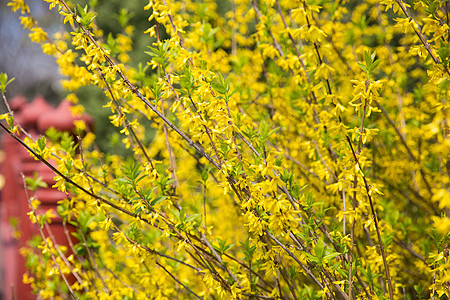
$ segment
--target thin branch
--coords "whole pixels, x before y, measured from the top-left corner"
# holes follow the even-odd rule
[[[186,290],[192,294],[197,298],[199,299],[203,299],[203,297],[201,297],[194,292],[188,287],[180,281],[170,272],[161,264],[158,262],[156,262],[156,266],[157,265],[163,269],[167,274],[179,284],[183,286]]]
[[[263,231],[278,245],[292,258],[297,262],[308,276],[309,276],[323,291],[324,287],[322,284],[310,270],[304,265],[302,263],[290,250],[286,248],[286,246],[282,243],[268,231]]]
[[[56,239],[51,229],[49,224],[46,222],[44,225],[55,248],[57,250],[58,254],[70,270],[73,275],[77,280],[83,288],[86,293],[88,293],[89,292],[85,286],[83,285],[83,281],[81,277],[77,274],[81,271],[80,270],[76,271],[74,269],[70,263],[67,258],[61,250],[59,246],[56,241]]]
[[[54,263],[59,273],[67,287],[69,291],[71,296],[75,299],[78,300],[78,297],[77,297],[72,289],[70,284],[65,276],[56,260],[56,259],[49,245],[42,229],[42,227],[38,221],[36,221],[36,224],[38,228],[38,230],[46,246],[49,250],[49,252]],[[30,197],[28,193],[27,185],[26,183],[25,176],[22,172],[21,175],[27,199],[31,210],[35,218],[38,218],[37,214]]]
[[[405,15],[409,20],[414,22],[416,26],[413,26],[413,29],[423,45],[429,54],[436,65],[437,65],[441,64],[440,59],[436,57],[432,51],[429,43],[428,43],[426,38],[422,32],[422,30],[420,26],[417,22],[408,11],[406,7],[404,5],[402,0],[396,0],[397,3]],[[450,71],[447,67],[443,65],[443,67],[447,74],[450,75]]]
[[[374,99],[374,103],[378,106],[389,123],[392,127],[399,138],[403,146],[404,146],[408,153],[409,158],[415,161],[416,162],[420,162],[412,152],[406,142],[403,136],[397,127],[389,116],[387,111],[386,110],[380,103],[375,100]],[[426,185],[428,190],[431,195],[432,193],[431,187],[425,176],[425,173],[423,169],[419,163],[419,171],[421,174],[423,180]],[[434,212],[438,215],[438,211],[433,207]]]
[[[102,275],[101,276],[100,271],[93,255],[89,246],[88,245],[86,238],[80,227],[79,232],[80,236],[82,237],[83,243],[87,251],[90,262],[91,261],[94,272],[95,272],[102,283],[103,285],[103,289],[106,293],[110,294],[108,287],[105,282]]]
[[[363,174],[362,176],[366,191],[367,196],[369,200],[370,205],[372,214],[374,219],[375,226],[381,253],[385,270],[386,280],[388,284],[389,292],[390,299],[393,300],[393,290],[389,269],[389,267],[387,263],[386,255],[383,243],[381,237],[378,221],[377,214],[376,214],[371,195],[370,194],[370,189],[365,176]],[[359,161],[352,144],[347,134],[347,139],[351,149],[354,158],[358,165],[359,165]]]

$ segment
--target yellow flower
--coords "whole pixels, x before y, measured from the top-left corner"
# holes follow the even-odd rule
[[[46,41],[47,37],[47,35],[45,31],[42,28],[38,27],[33,27],[31,30],[31,34],[30,32],[29,36],[32,42],[40,43]]]
[[[11,6],[11,8],[15,13],[18,9],[23,14],[29,13],[30,11],[28,5],[22,0],[10,0],[12,1],[8,2],[7,6]]]

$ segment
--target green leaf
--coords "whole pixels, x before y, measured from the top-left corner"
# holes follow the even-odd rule
[[[183,76],[183,77],[180,78],[180,83],[181,87],[187,90],[191,89],[190,88],[190,84],[189,79]]]
[[[369,52],[365,51],[364,56],[365,62],[365,66],[368,67],[372,64],[371,54],[370,56]]]
[[[327,260],[331,259],[340,255],[341,254],[337,252],[334,252],[326,254],[323,258],[323,260]]]
[[[116,15],[116,18],[120,24],[123,28],[127,26],[130,20],[134,15],[134,13],[129,13],[127,9],[125,8],[121,8],[118,15]]]
[[[138,183],[147,176],[146,175],[146,174],[142,172],[141,167],[141,165],[133,160],[129,160],[122,169],[122,171],[125,177],[124,180],[135,188]]]
[[[72,168],[74,163],[73,159],[66,159],[64,162],[65,168],[66,166],[67,171],[70,171]]]
[[[277,132],[280,128],[281,127],[278,127],[274,129],[269,132],[267,136],[268,137],[272,136],[273,134]]]
[[[83,20],[83,25],[88,26],[91,24],[96,17],[96,14],[92,12],[91,12],[89,13],[88,13],[83,17],[82,22]]]
[[[312,192],[308,193],[306,198],[306,202],[309,208],[311,208],[312,207],[314,203],[313,196]]]
[[[373,51],[375,52],[371,54],[371,61],[372,63],[375,59],[376,55],[376,51]]]
[[[366,66],[360,63],[357,63],[362,70],[368,74],[369,72],[369,71]]]
[[[83,233],[87,233],[87,232],[89,229],[89,225],[96,220],[97,215],[92,215],[85,211],[83,211],[79,214],[78,223]]]
[[[434,1],[429,4],[428,8],[425,9],[425,11],[431,15],[433,15],[436,11],[439,6],[439,1]]]
[[[6,89],[6,86],[14,80],[15,78],[8,80],[8,77],[6,73],[0,73],[0,90],[4,93]]]
[[[207,183],[205,182],[207,181],[209,177],[210,167],[205,167],[203,170],[201,175],[203,183]]]
[[[309,261],[313,262],[314,263],[318,263],[316,264],[320,263],[320,260],[316,257],[308,253],[306,253],[304,254],[308,257]]]
[[[150,202],[151,207],[152,206],[154,206],[160,203],[166,199],[167,199],[167,196],[159,196],[157,197],[153,200]]]
[[[8,126],[9,124],[9,129],[12,130],[14,126],[14,120],[13,116],[9,115],[8,114],[7,120]]]
[[[157,100],[164,94],[160,91],[162,90],[162,85],[159,83],[155,81],[154,81],[152,86],[149,86],[150,89],[156,101]]]
[[[157,56],[157,54],[152,51],[144,51],[145,54],[152,56]],[[153,48],[149,47],[150,48],[152,49]]]
[[[41,136],[38,140],[37,143],[38,141],[38,146],[42,153],[45,150],[46,146],[46,138],[45,136]]]
[[[188,223],[192,221],[193,221],[200,216],[202,215],[200,214],[196,213],[198,214],[194,214],[190,215],[187,219],[186,217],[186,222]]]
[[[326,246],[323,241],[322,239],[319,239],[314,247],[314,253],[319,260],[322,261],[325,255],[325,252]]]
[[[448,61],[448,57],[450,56],[450,50],[448,46],[448,45],[443,44],[437,51],[437,52],[441,59],[444,64]]]
[[[227,91],[223,84],[223,83],[216,82],[212,82],[211,85],[215,91],[216,90],[219,94],[224,95],[225,95]]]
[[[169,50],[168,52],[169,43],[170,42],[166,41],[162,44],[158,44],[158,46],[156,47],[152,47],[148,46],[148,48],[152,51],[145,51],[143,52],[153,57],[152,59],[159,64],[165,68],[169,59]]]
[[[33,177],[34,178],[27,177],[25,180],[26,184],[32,191],[36,191],[38,187],[45,188],[49,186],[42,180],[42,177],[38,177],[36,172],[34,172]]]
[[[369,73],[370,73],[378,66],[381,61],[382,60],[378,60],[374,61],[372,65],[371,65],[369,69]]]
[[[228,250],[234,247],[234,244],[230,243],[231,244],[227,244],[227,241],[219,238],[216,239],[218,245],[213,245],[213,248],[223,254],[224,253]]]

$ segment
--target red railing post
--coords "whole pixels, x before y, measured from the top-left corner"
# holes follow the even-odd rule
[[[65,194],[51,188],[54,183],[53,179],[54,175],[50,169],[32,157],[20,144],[7,134],[3,134],[1,138],[1,146],[5,155],[5,159],[1,165],[0,170],[5,179],[5,184],[0,193],[0,235],[2,251],[2,287],[4,299],[36,299],[36,296],[32,295],[31,287],[23,283],[23,275],[26,271],[25,260],[20,254],[19,249],[27,245],[28,241],[35,235],[39,234],[36,224],[32,224],[27,214],[30,210],[21,174],[30,177],[35,173],[47,184],[48,188],[39,188],[36,192],[36,197],[41,203],[39,211],[44,212],[52,208],[56,214],[58,201],[67,198]],[[23,97],[16,97],[11,104],[14,111],[16,121],[32,136],[36,138],[51,126],[61,131],[74,131],[74,119],[70,110],[70,105],[69,101],[64,101],[56,108],[52,107],[41,97],[37,97],[30,103],[26,103]],[[61,218],[57,215],[50,226],[53,235],[57,243],[61,245],[68,245]],[[83,116],[87,123],[92,124],[92,119]],[[17,223],[17,228],[11,225]]]

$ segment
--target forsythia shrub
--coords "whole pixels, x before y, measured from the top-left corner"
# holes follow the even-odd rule
[[[449,1],[426,0],[338,1],[312,0],[229,0],[226,13],[219,13],[214,0],[192,1],[151,0],[143,9],[148,10],[149,28],[144,32],[135,32],[132,23],[123,22],[122,33],[106,37],[96,23],[94,10],[63,0],[47,0],[50,9],[57,9],[69,31],[51,36],[41,29],[23,0],[12,0],[8,5],[22,14],[21,21],[46,54],[55,56],[64,77],[63,85],[74,105],[74,115],[84,112],[75,94],[80,87],[94,85],[105,92],[104,108],[111,111],[110,121],[119,130],[130,153],[124,157],[97,151],[94,133],[88,132],[78,139],[51,130],[37,141],[24,137],[8,112],[1,126],[55,171],[56,188],[67,193],[67,198],[59,203],[58,214],[77,228],[70,252],[45,235],[32,243],[36,248],[22,250],[29,255],[39,255],[40,265],[30,269],[24,278],[42,299],[70,295],[76,299],[413,299],[448,299],[450,294],[449,243],[450,222],[449,215],[450,142],[448,129],[450,58]],[[155,42],[147,47],[148,60],[136,69],[127,64],[134,34],[151,35]],[[51,216],[34,215],[38,200],[31,196],[31,218],[41,229]],[[84,122],[77,121],[79,132],[87,130]],[[8,78],[2,77],[2,95]]]

